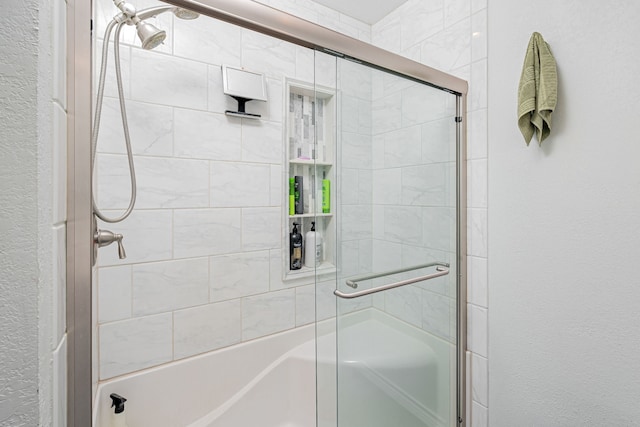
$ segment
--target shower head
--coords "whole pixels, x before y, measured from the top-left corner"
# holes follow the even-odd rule
[[[186,20],[191,20],[195,19],[199,17],[199,13],[188,10],[190,9],[176,7],[173,11],[174,15],[179,18]]]
[[[143,49],[149,50],[153,49],[161,44],[165,40],[166,36],[166,32],[157,28],[153,25],[142,20],[141,20],[136,23],[136,28],[138,36],[141,41]]]
[[[133,5],[127,3],[123,0],[114,0],[114,3],[123,13],[113,19],[119,22],[125,22],[129,25],[135,25],[136,27],[138,36],[141,41],[143,49],[150,50],[160,45],[166,38],[166,32],[145,21],[162,13],[172,11],[176,17],[187,20],[196,19],[200,15],[188,9],[172,6],[158,6],[145,9],[138,12]]]
[[[149,18],[154,17],[162,13],[170,11],[177,17],[182,19],[189,20],[195,19],[199,17],[199,14],[188,9],[172,6],[155,6],[157,7],[152,7],[139,11],[136,15],[140,20],[144,20]]]

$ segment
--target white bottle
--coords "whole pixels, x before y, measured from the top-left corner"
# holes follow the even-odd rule
[[[323,256],[323,242],[322,235],[315,231],[315,222],[312,222],[312,226],[310,231],[306,233],[305,238],[305,259],[304,263],[306,267],[310,267],[311,268],[319,266],[321,264]]]
[[[110,427],[127,427],[126,418],[124,411],[124,404],[127,399],[114,393],[109,396],[112,400],[112,404],[111,407],[114,408],[115,407],[114,411],[111,415],[111,422]]]

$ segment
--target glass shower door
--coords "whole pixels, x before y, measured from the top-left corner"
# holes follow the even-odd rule
[[[343,59],[337,59],[337,91],[338,95],[336,197],[338,269],[336,288],[337,426],[352,427],[446,427],[456,425],[456,227],[457,221],[456,198],[456,95],[415,81]]]

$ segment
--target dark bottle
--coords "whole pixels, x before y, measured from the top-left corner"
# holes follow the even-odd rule
[[[296,223],[293,223],[293,229],[290,235],[290,270],[297,270],[301,269],[302,265],[303,243],[303,239],[302,235],[298,230],[297,226],[300,224]]]

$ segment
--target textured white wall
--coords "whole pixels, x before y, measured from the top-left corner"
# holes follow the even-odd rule
[[[25,426],[38,424],[38,322],[37,317],[38,295],[37,222],[37,126],[38,120],[36,106],[38,78],[37,74],[38,20],[38,2],[34,0],[21,1],[13,0],[3,6],[3,11],[0,15],[0,49],[3,59],[0,65],[0,184],[2,188],[0,195],[1,231],[0,248],[0,303],[1,310],[0,333],[0,391],[0,426]]]
[[[637,128],[640,64],[640,4],[634,0],[609,3],[592,0],[579,2],[491,0],[489,11],[489,162],[490,239],[489,248],[490,307],[489,328],[491,426],[625,426],[638,425],[640,386],[639,281],[636,267],[640,254],[638,213],[640,209],[640,147]],[[559,68],[559,99],[552,133],[541,149],[536,143],[526,147],[516,125],[517,86],[527,43],[533,30],[540,32],[551,46]]]
[[[2,218],[0,229],[3,237],[0,241],[0,334],[0,426],[66,425],[64,412],[66,359],[64,312],[65,198],[65,165],[66,127],[64,71],[64,21],[65,1],[12,1],[3,5],[0,21],[0,51],[3,59],[0,65],[0,169],[1,178],[0,211]]]

